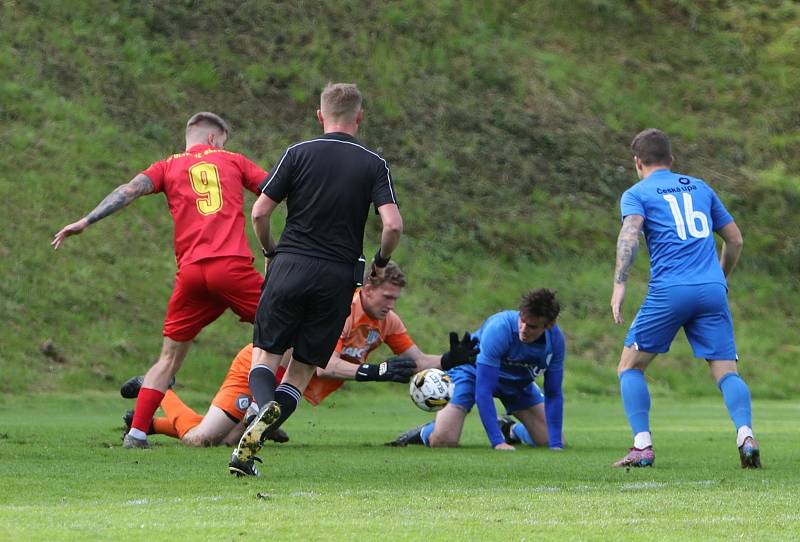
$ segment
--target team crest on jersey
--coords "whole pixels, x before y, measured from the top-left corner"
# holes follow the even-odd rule
[[[236,405],[239,410],[244,411],[249,407],[251,400],[249,396],[245,395],[239,395],[236,400]]]
[[[378,331],[373,329],[371,329],[368,333],[366,341],[368,345],[371,345],[375,343],[379,340],[380,336]]]

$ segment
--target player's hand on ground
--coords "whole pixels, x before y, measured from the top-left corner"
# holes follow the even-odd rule
[[[70,236],[79,234],[89,226],[89,222],[84,218],[66,226],[56,233],[51,243],[54,249],[58,249],[66,238]]]
[[[515,447],[511,445],[504,442],[499,444],[494,447],[495,450],[511,451],[515,451],[516,449]]]
[[[621,310],[625,295],[625,291],[626,287],[624,283],[620,284],[615,282],[610,304],[611,306],[613,321],[618,324],[623,324],[624,322],[621,314]]]
[[[480,351],[478,346],[479,342],[477,338],[472,337],[469,332],[465,332],[460,341],[457,333],[451,331],[449,335],[450,350],[442,355],[441,364],[443,370],[448,370],[453,367],[464,364],[470,363],[474,363]]]

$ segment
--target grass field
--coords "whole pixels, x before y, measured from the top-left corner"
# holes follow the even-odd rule
[[[0,540],[146,539],[151,540],[231,540],[235,539],[304,540],[484,540],[733,539],[784,540],[800,538],[800,458],[796,446],[796,427],[800,406],[787,402],[755,402],[755,424],[763,449],[763,471],[740,470],[731,428],[721,400],[680,401],[654,398],[653,426],[657,452],[656,468],[626,471],[608,467],[624,452],[630,438],[617,400],[567,399],[565,429],[570,448],[561,453],[529,448],[506,453],[489,450],[476,414],[469,417],[461,449],[390,448],[381,445],[404,429],[427,419],[400,393],[379,394],[377,384],[369,390],[340,392],[319,408],[304,405],[286,426],[293,441],[265,449],[262,478],[237,480],[226,473],[227,449],[189,449],[161,436],[152,451],[125,450],[120,447],[119,416],[129,404],[113,395],[39,397],[34,401],[5,397],[0,404],[0,418],[4,421],[0,438]],[[189,394],[189,402],[201,408],[204,398]]]

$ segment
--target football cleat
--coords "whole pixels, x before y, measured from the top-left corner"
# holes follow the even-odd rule
[[[618,461],[612,464],[613,467],[653,467],[655,456],[652,446],[649,446],[643,449],[639,449],[632,447],[627,455]]]
[[[120,388],[120,393],[123,398],[130,399],[137,398],[144,381],[144,376],[135,376],[126,381]],[[176,384],[176,379],[174,375],[167,386],[171,389]]]
[[[421,437],[421,431],[425,424],[423,424],[407,431],[398,436],[395,440],[385,443],[386,446],[405,447],[410,444],[417,444],[421,445],[424,444]]]
[[[760,453],[760,449],[756,440],[752,437],[747,437],[742,445],[738,448],[740,457],[741,465],[742,468],[751,468],[756,469],[761,468]]]
[[[260,472],[255,465],[256,461],[260,463],[262,462],[260,458],[254,455],[249,461],[241,461],[234,452],[231,457],[228,467],[230,474],[237,476],[235,477],[250,476],[260,476]]]
[[[273,400],[263,406],[245,430],[231,457],[236,458],[242,465],[246,466],[252,464],[252,460],[262,447],[264,441],[273,428],[269,427],[274,424],[280,416],[281,412],[279,404]]]
[[[290,440],[289,435],[281,428],[277,428],[266,435],[265,440],[271,440],[277,443],[285,443]],[[252,402],[246,413],[245,421],[245,425],[249,426],[255,418],[258,412],[257,404]]]
[[[502,433],[506,443],[511,445],[518,444],[521,442],[512,431],[512,429],[516,422],[514,419],[507,415],[498,417],[497,421]]]
[[[139,449],[149,449],[150,445],[146,439],[138,439],[127,433],[123,439],[123,448],[130,449],[138,448]]]
[[[125,434],[130,431],[135,412],[134,410],[128,410],[123,416],[123,421],[125,425]],[[147,431],[147,435],[155,434],[154,424],[152,420]]]

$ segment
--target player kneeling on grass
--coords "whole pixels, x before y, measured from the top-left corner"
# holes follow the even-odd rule
[[[477,354],[476,342],[467,336],[460,343],[455,333],[451,333],[451,350],[441,355],[424,354],[410,337],[401,319],[393,310],[406,284],[405,275],[393,261],[386,266],[383,278],[366,276],[364,288],[356,291],[352,299],[351,310],[334,351],[325,369],[319,367],[303,393],[306,401],[316,406],[326,397],[342,386],[346,380],[399,382],[406,383],[415,372],[428,368],[450,368],[463,363],[473,363]],[[234,445],[238,442],[246,425],[239,423],[253,403],[248,381],[252,360],[253,344],[247,344],[233,361],[226,377],[204,418],[184,404],[172,390],[168,391],[161,405],[166,417],[154,419],[151,428],[153,432],[181,438],[186,445],[205,446],[222,444]],[[368,355],[385,342],[396,355],[379,364],[366,364]],[[121,390],[123,397],[133,397],[138,390],[137,383],[141,378],[133,378],[124,384]],[[289,438],[279,429],[270,434],[267,438],[281,443]],[[281,380],[285,367],[280,367],[275,380]]]
[[[447,371],[455,385],[453,398],[437,415],[435,421],[406,432],[388,445],[423,444],[430,447],[454,447],[458,445],[465,419],[473,405],[477,404],[481,420],[492,447],[498,450],[515,450],[511,442],[522,442],[531,446],[548,446],[552,449],[562,450],[563,396],[562,392],[563,370],[565,355],[565,338],[555,322],[561,308],[553,291],[546,289],[536,289],[522,296],[519,311],[504,311],[489,317],[472,336],[479,339],[480,352],[475,365],[463,365]],[[497,419],[494,397],[499,398],[509,413],[522,423],[514,423],[508,418]],[[544,395],[533,380],[540,374],[544,374]]]

